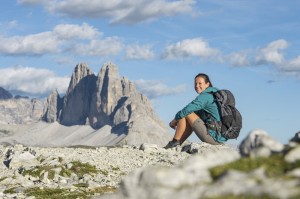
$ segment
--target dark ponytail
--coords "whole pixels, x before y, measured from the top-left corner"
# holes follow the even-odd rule
[[[204,79],[205,83],[209,83],[209,87],[213,87],[213,86],[209,78],[209,76],[203,73],[200,73],[196,75],[195,78],[195,79],[199,77],[202,77]]]

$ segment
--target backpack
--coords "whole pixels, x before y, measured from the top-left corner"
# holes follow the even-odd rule
[[[231,91],[224,89],[222,89],[215,92],[211,92],[211,93],[214,97],[216,103],[218,107],[221,120],[221,125],[218,131],[227,139],[236,139],[239,135],[240,131],[242,127],[242,117],[239,111],[236,109],[235,104],[235,100],[234,96]]]

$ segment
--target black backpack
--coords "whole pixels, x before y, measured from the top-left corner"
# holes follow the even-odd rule
[[[220,132],[225,138],[230,139],[236,139],[239,135],[240,131],[242,127],[242,117],[239,111],[236,109],[235,104],[235,99],[231,91],[225,89],[221,89],[216,92],[211,92],[211,93],[214,97],[216,103],[218,107],[221,120],[221,126],[219,129]]]

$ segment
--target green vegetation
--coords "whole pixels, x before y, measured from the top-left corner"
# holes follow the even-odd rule
[[[78,184],[74,184],[72,185],[79,188],[83,188],[81,187],[86,188],[88,187],[88,184],[86,183],[79,183]]]
[[[55,173],[54,169],[55,170],[57,168],[61,168],[59,175],[67,177],[70,177],[72,173],[74,173],[79,177],[83,177],[84,174],[95,174],[99,172],[100,172],[96,167],[87,163],[82,163],[78,161],[73,161],[72,163],[71,161],[72,167],[69,169],[67,169],[65,165],[57,166],[51,166],[47,165],[43,166],[37,166],[34,168],[30,170],[25,170],[22,174],[23,176],[28,175],[35,177],[40,177],[44,172],[48,172],[48,179],[49,179],[53,180]]]
[[[94,195],[97,195],[106,193],[115,192],[116,191],[116,187],[106,186],[102,186],[104,187],[98,187],[94,189],[90,190],[83,189],[79,189],[75,191],[71,192],[70,190],[66,189],[54,189],[46,188],[42,189],[38,188],[32,188],[25,190],[26,197],[27,196],[33,196],[37,199],[55,199],[59,198],[70,199],[78,198],[76,199],[86,199]],[[82,187],[81,183],[78,187]]]
[[[2,193],[7,194],[12,194],[16,193],[16,189],[15,191],[16,187],[15,187],[8,189],[4,190],[4,192]]]
[[[83,193],[79,191],[73,192],[63,189],[54,189],[46,188],[42,189],[38,188],[31,188],[26,190],[25,191],[25,195],[28,196],[33,196],[37,199],[55,199],[60,198],[69,199],[78,198],[83,199],[87,198],[86,194]]]
[[[84,163],[77,161],[72,161],[74,162],[70,162],[72,163],[72,167],[71,167],[70,171],[74,173],[79,177],[81,177],[85,174],[94,174],[98,173],[98,171],[96,167],[97,166],[91,165],[88,163]]]
[[[106,170],[99,170],[99,172],[105,176],[108,176],[109,172]]]
[[[48,179],[49,179],[53,180],[55,173],[54,168],[53,166],[49,166],[45,165],[47,166],[38,166],[31,170],[24,170],[24,172],[22,174],[23,176],[28,175],[35,177],[40,177],[43,171],[46,172],[48,172]]]
[[[280,177],[287,173],[287,172],[300,167],[300,160],[297,161],[293,163],[288,163],[284,161],[284,157],[281,153],[277,155],[273,155],[269,157],[262,157],[253,159],[251,158],[241,158],[233,162],[224,165],[213,167],[215,168],[210,169],[210,172],[213,179],[216,179],[227,171],[227,170],[232,169],[244,172],[249,172],[261,167],[265,169],[266,175],[269,177]]]

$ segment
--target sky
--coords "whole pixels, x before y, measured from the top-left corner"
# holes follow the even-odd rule
[[[15,93],[19,93],[42,98],[56,88],[63,97],[67,88],[75,65],[85,62],[96,75],[104,63],[112,62],[118,66],[120,77],[124,76],[136,84],[137,89],[149,98],[159,118],[167,124],[172,120],[177,112],[197,96],[193,88],[195,74],[206,73],[210,78],[214,87],[221,89],[230,89],[236,98],[236,105],[243,117],[243,126],[240,136],[237,140],[230,140],[229,143],[240,143],[253,129],[263,129],[276,140],[284,144],[300,130],[299,111],[300,89],[300,0],[261,0],[257,1],[237,0],[109,0],[2,0],[0,11],[0,86]],[[198,142],[197,136],[193,135],[189,140]]]

